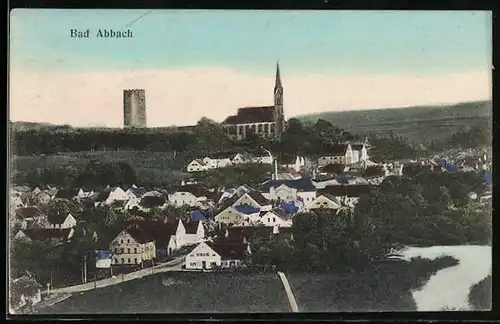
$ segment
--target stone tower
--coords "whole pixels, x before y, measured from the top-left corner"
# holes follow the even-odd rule
[[[124,90],[123,94],[124,112],[124,127],[147,127],[146,120],[146,110],[145,89],[130,89],[128,90]]]
[[[276,73],[275,85],[274,90],[274,111],[276,126],[276,138],[280,139],[283,132],[285,128],[285,122],[283,106],[283,89],[280,76],[279,62],[277,62]]]

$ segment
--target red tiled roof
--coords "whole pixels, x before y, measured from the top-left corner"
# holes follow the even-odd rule
[[[262,206],[269,205],[270,203],[270,201],[263,196],[260,192],[256,191],[251,191],[247,193],[251,198],[255,200],[258,204]]]
[[[65,239],[69,237],[71,230],[72,229],[55,229],[41,228],[38,228],[34,229],[29,229],[23,230],[23,233],[27,236],[33,240],[38,240],[59,239]]]
[[[21,218],[29,218],[38,216],[39,212],[39,209],[36,207],[22,207],[24,208],[19,208],[15,210],[16,215]]]
[[[249,244],[244,243],[222,242],[209,242],[206,244],[222,257],[223,260],[242,260],[246,259],[246,252]]]
[[[270,122],[275,122],[274,115],[274,106],[262,106],[260,107],[246,107],[238,109],[237,115],[229,116],[224,120],[223,124],[245,124],[249,123]]]

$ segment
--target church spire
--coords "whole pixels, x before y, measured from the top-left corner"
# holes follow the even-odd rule
[[[275,90],[277,89],[281,89],[282,87],[281,79],[280,76],[279,61],[277,61],[276,73]]]

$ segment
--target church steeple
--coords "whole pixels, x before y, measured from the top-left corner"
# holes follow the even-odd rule
[[[283,90],[282,89],[282,85],[280,76],[279,61],[277,63],[276,72],[275,89],[275,91],[279,89]]]

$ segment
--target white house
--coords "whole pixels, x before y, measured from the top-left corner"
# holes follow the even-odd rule
[[[340,164],[349,165],[355,163],[353,150],[350,144],[335,144],[337,145],[332,145],[325,149],[325,151],[319,156],[318,161],[318,166],[322,167],[329,164]]]
[[[173,235],[171,239],[173,240],[172,245],[177,249],[187,245],[193,245],[204,241],[206,235],[204,226],[202,221],[195,221],[183,222],[179,218],[175,235]],[[171,245],[169,242],[169,246]]]
[[[202,162],[206,164],[208,168],[209,169],[224,168],[232,165],[232,159],[235,154],[231,152],[219,152],[212,154],[203,158]]]
[[[218,223],[238,225],[238,224],[242,224],[245,220],[247,218],[245,214],[236,210],[233,206],[229,206],[223,210],[218,214],[215,217],[215,221]]]
[[[304,205],[303,212],[307,212],[320,209],[330,209],[335,210],[341,208],[341,203],[334,197],[326,194],[318,196],[314,201],[313,201],[308,204]]]
[[[199,159],[196,159],[192,161],[187,165],[187,172],[199,172],[206,171],[209,169],[209,165],[206,164],[203,160]]]
[[[299,179],[295,180],[270,180],[263,183],[259,189],[264,197],[270,200],[291,201],[296,201],[300,200],[306,204],[316,199],[316,188],[313,182],[308,179]]]
[[[81,199],[90,197],[91,196],[94,194],[94,191],[90,190],[91,191],[84,191],[83,188],[80,188],[77,194],[77,197]]]
[[[212,242],[203,242],[197,246],[186,256],[185,265],[186,269],[193,270],[213,269],[217,267],[230,268],[241,266],[245,261],[251,252],[249,244],[241,243],[234,243],[220,242],[216,243]]]
[[[18,240],[29,241],[49,241],[57,243],[60,243],[64,241],[69,241],[73,237],[74,233],[74,228],[32,228],[18,231],[14,237],[14,239]]]
[[[35,187],[35,189],[31,192],[34,196],[35,195],[39,193],[43,191],[37,187]]]
[[[262,211],[266,211],[271,210],[272,206],[271,202],[263,196],[260,192],[256,191],[251,191],[245,193],[236,200],[232,205],[232,206],[247,205],[256,208],[260,209]]]
[[[241,153],[237,153],[231,160],[232,164],[234,165],[238,165],[245,164],[251,162],[251,158],[250,158],[245,154]]]
[[[146,232],[138,228],[130,227],[121,232],[110,244],[109,248],[113,255],[112,265],[136,265],[143,264],[143,262],[153,260],[156,256],[156,249],[154,239]]]
[[[128,201],[130,198],[128,194],[122,189],[120,187],[116,187],[112,189],[107,189],[99,193],[96,198],[95,203],[96,206],[104,204],[105,205],[110,205],[117,201]]]
[[[177,189],[174,193],[169,195],[168,199],[171,204],[178,207],[185,205],[196,207],[199,207],[200,203],[207,200],[207,196],[209,196],[209,192],[208,189],[201,185],[196,183],[191,184],[186,184]]]
[[[63,229],[68,228],[72,228],[76,226],[77,222],[75,218],[69,213],[67,214],[49,215],[47,218],[49,228]]]
[[[254,163],[269,164],[273,164],[274,160],[273,156],[269,153],[267,152],[263,152],[255,155],[254,155],[253,159],[252,159]]]
[[[264,226],[275,226],[283,228],[284,227],[292,227],[292,216],[290,215],[277,210],[267,211],[261,218],[260,221]]]

